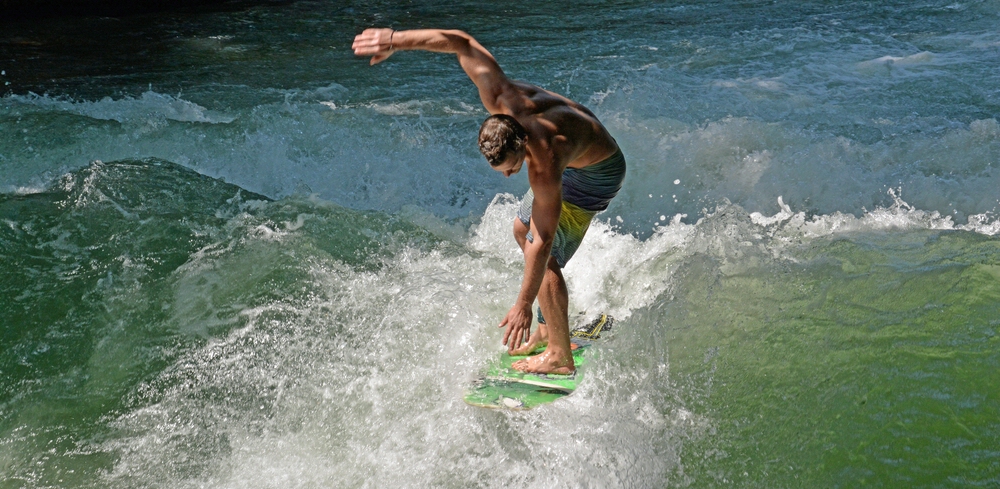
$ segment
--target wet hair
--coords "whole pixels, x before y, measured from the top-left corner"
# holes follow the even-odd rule
[[[523,126],[514,117],[504,114],[496,114],[487,118],[482,125],[479,132],[479,147],[481,152],[493,168],[503,164],[509,156],[525,147],[527,140],[527,135]]]

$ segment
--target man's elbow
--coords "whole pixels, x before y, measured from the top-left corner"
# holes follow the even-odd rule
[[[466,43],[473,39],[471,35],[461,30],[455,29],[449,29],[447,30],[442,30],[441,32],[448,37],[453,38],[464,40]]]
[[[541,250],[551,250],[554,243],[555,237],[555,233],[549,233],[537,232],[533,234],[533,239],[532,244],[537,247]]]
[[[474,40],[472,36],[461,30],[444,30],[440,32],[447,40],[448,44],[457,52],[467,50]]]

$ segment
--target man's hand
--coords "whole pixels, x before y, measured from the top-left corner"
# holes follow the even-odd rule
[[[521,344],[527,342],[530,335],[530,329],[532,320],[531,303],[518,302],[509,311],[498,327],[506,328],[503,337],[502,343],[508,347],[508,352],[512,351],[521,346]]]
[[[370,64],[373,65],[385,60],[395,51],[393,47],[393,38],[394,30],[386,28],[370,28],[355,37],[352,47],[356,56],[372,56]]]

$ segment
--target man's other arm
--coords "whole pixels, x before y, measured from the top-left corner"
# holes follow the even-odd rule
[[[505,328],[503,343],[511,350],[520,346],[527,338],[530,332],[531,320],[531,306],[538,294],[548,265],[562,207],[561,182],[561,173],[542,173],[530,176],[534,196],[530,226],[533,240],[524,243],[525,268],[520,291],[515,302],[499,326]]]
[[[370,64],[376,64],[384,60],[398,50],[420,50],[456,54],[459,63],[470,79],[477,86],[483,104],[490,113],[498,113],[503,112],[499,99],[504,92],[512,88],[512,84],[491,54],[469,34],[458,30],[423,29],[417,30],[395,31],[383,28],[371,28],[356,36],[352,47],[357,56],[372,56]]]

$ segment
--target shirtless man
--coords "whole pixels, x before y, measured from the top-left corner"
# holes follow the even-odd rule
[[[605,209],[621,187],[625,172],[625,162],[617,143],[591,111],[576,102],[533,85],[508,79],[492,55],[470,35],[456,30],[419,30],[397,31],[383,28],[366,30],[355,38],[353,45],[355,56],[370,56],[373,66],[400,50],[421,50],[455,54],[460,65],[478,89],[482,103],[491,115],[482,125],[479,135],[480,150],[493,168],[507,177],[517,173],[526,165],[530,187],[514,222],[514,236],[525,256],[524,276],[517,299],[498,327],[504,327],[503,343],[511,354],[530,354],[544,345],[544,352],[515,363],[513,367],[526,372],[570,374],[574,371],[568,324],[568,293],[561,269],[576,251],[594,215]],[[538,329],[531,335],[532,305],[536,297],[540,304]]]

